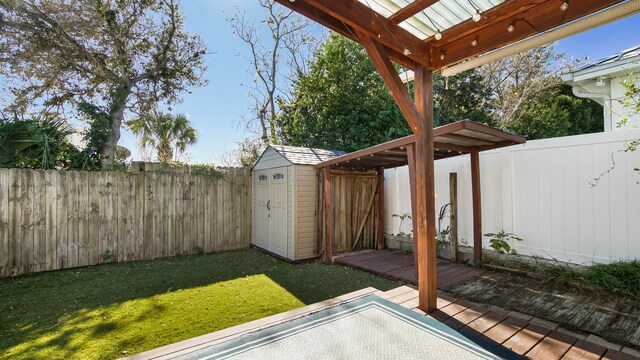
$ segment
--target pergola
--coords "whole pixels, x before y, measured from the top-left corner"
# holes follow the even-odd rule
[[[436,309],[436,264],[434,163],[436,148],[434,141],[432,71],[439,70],[447,76],[492,60],[538,46],[640,12],[640,0],[402,0],[275,0],[283,5],[363,45],[391,93],[414,134],[413,200],[415,204],[414,233],[416,243],[419,299],[419,308],[429,313]],[[415,90],[412,98],[391,61],[414,71]]]
[[[411,135],[347,154],[320,163],[314,166],[323,170],[324,192],[325,231],[326,235],[325,244],[325,257],[328,263],[332,262],[333,251],[332,247],[333,241],[332,216],[331,173],[341,174],[351,171],[363,171],[376,170],[381,179],[378,183],[378,211],[379,219],[377,232],[378,250],[384,246],[384,223],[382,217],[384,213],[384,193],[383,170],[408,165],[409,169],[410,179],[415,178],[416,170],[416,151],[417,135]],[[473,239],[474,259],[477,263],[481,258],[482,245],[480,175],[479,152],[522,143],[526,141],[524,137],[506,132],[486,125],[467,120],[463,120],[436,128],[433,132],[434,154],[435,160],[466,154],[470,154],[473,213]],[[417,208],[415,183],[410,181],[411,202],[413,226],[416,227],[416,212]],[[414,248],[416,244],[417,237],[414,237]]]

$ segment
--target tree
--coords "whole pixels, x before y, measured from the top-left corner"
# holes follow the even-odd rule
[[[356,150],[407,135],[412,133],[388,89],[362,46],[332,32],[317,51],[307,73],[299,74],[294,81],[294,89],[290,100],[282,105],[282,112],[278,120],[278,128],[286,144],[302,146],[321,147],[349,151]],[[436,126],[464,119],[490,123],[491,118],[484,108],[486,95],[479,75],[474,70],[457,75],[446,80],[440,77],[439,73],[434,74],[434,114]],[[412,92],[412,83],[408,83],[409,91]]]
[[[505,129],[526,136],[530,140],[600,132],[604,131],[604,124],[602,107],[593,100],[577,98],[572,93],[571,85],[560,84],[541,93],[538,99],[523,107],[518,118],[505,125]]]
[[[128,121],[127,124],[134,134],[139,137],[140,146],[144,148],[149,147],[153,148],[156,152],[158,160],[161,162],[167,163],[178,159],[179,155],[184,153],[189,145],[195,144],[198,139],[197,131],[192,127],[188,118],[182,114],[174,115],[159,111],[154,111],[149,114],[144,115],[133,120]]]
[[[282,104],[282,112],[278,120],[278,127],[284,143],[290,145],[327,148],[336,150],[353,151],[395,138],[410,134],[410,130],[387,88],[367,54],[360,45],[332,32],[318,50],[308,72],[304,74],[299,74],[294,84],[294,89],[290,102]]]
[[[255,21],[247,18],[246,13],[238,11],[235,16],[228,20],[230,25],[234,32],[250,49],[249,61],[255,78],[252,84],[250,94],[255,102],[252,111],[252,118],[245,122],[248,129],[254,132],[256,121],[258,126],[257,133],[263,142],[275,144],[279,142],[276,124],[279,108],[278,98],[284,96],[286,92],[287,73],[282,69],[283,63],[288,66],[290,73],[304,72],[306,64],[305,55],[309,52],[305,47],[313,45],[314,39],[309,34],[310,21],[305,18],[298,17],[295,12],[284,8],[276,4],[274,0],[258,0],[259,5],[267,12],[267,17],[257,25]],[[266,24],[268,31],[262,28]]]
[[[59,168],[68,169],[73,166],[73,161],[77,156],[79,152],[70,142],[68,138],[72,131],[66,122],[54,116],[49,115],[39,119],[24,119],[16,117],[12,118],[0,117],[0,167],[11,168],[50,169]]]
[[[221,155],[218,160],[224,167],[240,167],[249,168],[253,166],[261,154],[264,149],[264,143],[258,138],[243,138],[243,139],[236,141],[236,148]]]
[[[494,121],[505,129],[509,123],[520,120],[523,115],[523,110],[530,104],[537,101],[547,90],[559,84],[561,80],[559,76],[560,70],[566,61],[566,55],[557,53],[553,43],[489,63],[479,68],[478,72],[482,77],[488,92]]]
[[[435,127],[462,120],[469,120],[494,125],[496,124],[489,112],[490,98],[490,93],[485,85],[482,75],[473,69],[452,76],[447,78],[442,78],[440,72],[433,72],[433,79],[434,103],[434,123]]]
[[[39,102],[49,108],[63,106],[68,103],[77,104],[86,101],[95,104],[103,104],[111,123],[105,144],[99,156],[104,165],[112,165],[126,110],[145,112],[160,102],[172,104],[180,101],[179,94],[191,87],[207,84],[202,78],[205,68],[202,59],[206,51],[204,43],[199,36],[187,33],[184,29],[184,18],[175,0],[0,0],[0,28],[3,35],[0,40],[0,74],[11,81],[10,91],[13,95],[12,108],[21,112]]]

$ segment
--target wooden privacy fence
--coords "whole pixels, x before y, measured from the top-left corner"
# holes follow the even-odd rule
[[[46,170],[0,169],[0,276],[77,267],[110,262],[135,260],[246,248],[250,245],[251,213],[251,179],[249,171],[244,169],[232,169],[221,179],[200,175],[159,172],[128,173],[122,172],[86,172]]]
[[[365,174],[355,174],[331,175],[332,187],[333,234],[333,252],[337,253],[356,250],[376,248],[376,242],[378,219],[378,195],[376,191],[379,179],[375,172],[370,172]],[[319,233],[318,242],[319,253],[323,253],[326,246],[324,232],[324,217],[319,215],[318,220]],[[324,199],[324,191],[321,176],[319,184],[320,199]],[[324,202],[320,200],[318,207],[318,214],[324,214]]]

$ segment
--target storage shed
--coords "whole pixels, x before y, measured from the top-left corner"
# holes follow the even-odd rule
[[[270,145],[264,151],[252,168],[253,200],[252,245],[284,258],[294,261],[312,258],[318,256],[317,243],[318,176],[319,172],[314,165],[344,154],[345,152],[277,145]]]

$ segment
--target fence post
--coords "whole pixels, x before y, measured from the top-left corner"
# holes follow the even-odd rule
[[[457,173],[450,173],[449,176],[450,204],[450,237],[452,256],[452,261],[457,263],[458,259],[458,218],[457,185]]]

